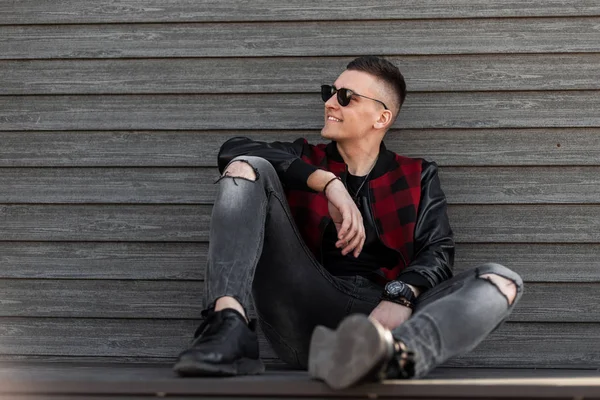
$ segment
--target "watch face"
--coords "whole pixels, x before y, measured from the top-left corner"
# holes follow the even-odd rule
[[[394,297],[398,296],[403,290],[405,286],[404,283],[397,281],[392,281],[387,284],[385,288],[386,291],[389,296]]]

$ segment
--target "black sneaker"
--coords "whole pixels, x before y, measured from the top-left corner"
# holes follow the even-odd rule
[[[380,381],[387,378],[410,378],[414,373],[414,359],[405,347],[394,341],[390,331],[365,315],[355,314],[344,319],[335,331],[322,326],[317,326],[312,335],[309,354],[309,374],[313,377],[324,381],[334,389],[341,389],[349,387],[361,382],[372,381]],[[400,360],[405,360],[401,368]]]
[[[264,372],[264,365],[259,358],[259,350],[256,329],[256,320],[252,320],[248,325],[240,313],[232,309],[226,309],[216,312],[212,309],[203,311],[204,320],[196,331],[191,347],[180,354],[174,367],[174,371],[181,376],[228,376],[258,374]]]

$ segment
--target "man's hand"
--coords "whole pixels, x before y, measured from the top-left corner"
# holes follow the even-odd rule
[[[335,247],[342,249],[342,254],[346,255],[353,251],[354,258],[358,257],[363,248],[366,237],[366,235],[362,216],[354,201],[341,181],[335,180],[328,186],[325,194],[329,202],[328,203],[329,212],[335,225],[338,235],[338,240]]]
[[[412,314],[412,309],[408,307],[395,303],[383,300],[371,311],[369,317],[375,319],[385,327],[390,330],[394,329],[399,326],[410,318]]]

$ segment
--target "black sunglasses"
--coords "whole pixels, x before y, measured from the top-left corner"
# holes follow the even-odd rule
[[[356,96],[361,97],[375,101],[383,105],[386,111],[388,108],[382,101],[362,95],[361,95],[351,90],[346,88],[342,88],[338,89],[332,85],[321,85],[321,96],[323,101],[326,102],[335,94],[337,94],[337,99],[339,104],[344,107],[349,105],[351,100],[352,96]]]

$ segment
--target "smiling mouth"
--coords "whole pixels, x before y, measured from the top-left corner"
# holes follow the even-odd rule
[[[337,122],[341,122],[343,121],[339,119],[331,116],[328,116],[327,119],[329,121]]]

